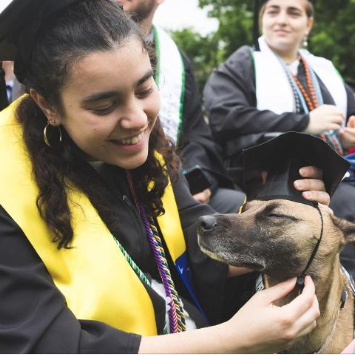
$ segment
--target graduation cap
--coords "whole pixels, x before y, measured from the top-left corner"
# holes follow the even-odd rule
[[[0,61],[8,60],[15,61],[14,68],[14,72],[18,81],[23,83],[26,75],[26,66],[30,63],[34,46],[39,34],[40,28],[43,20],[47,17],[80,0],[14,0],[0,13]],[[0,98],[4,97],[4,79],[0,77]],[[7,106],[5,100],[0,100],[0,110]]]
[[[254,6],[253,25],[253,45],[255,50],[259,51],[260,49],[258,41],[259,35],[259,13],[262,6],[263,5],[269,1],[270,0],[255,0]],[[315,0],[307,0],[310,2],[314,4],[315,2]]]
[[[27,67],[31,61],[33,49],[40,33],[43,22],[53,15],[58,13],[68,6],[83,0],[14,0],[0,13],[0,61],[9,60],[14,61],[14,72],[18,81],[23,83],[26,76]],[[3,81],[0,77],[0,99],[3,95]],[[2,104],[2,100],[0,100],[0,110],[3,109]],[[117,3],[117,6],[123,7]]]
[[[38,38],[41,25],[43,20],[62,10],[69,5],[77,2],[81,0],[13,0],[8,6],[0,15],[0,61],[7,60],[15,61],[15,74],[18,81],[23,82],[26,73],[25,72],[26,65],[30,62],[32,53],[35,43]]]
[[[242,157],[243,163],[244,185],[248,201],[256,200],[286,199],[313,206],[313,202],[303,198],[302,193],[293,187],[293,182],[298,179],[302,179],[298,172],[300,168],[306,166],[314,166],[320,168],[323,172],[323,179],[327,193],[332,196],[347,171],[349,167],[349,163],[332,149],[329,145],[319,138],[311,135],[295,132],[287,132],[273,139],[243,151]],[[263,184],[262,171],[267,171],[267,180]]]

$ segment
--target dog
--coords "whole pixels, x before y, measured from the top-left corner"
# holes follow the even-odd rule
[[[200,217],[198,231],[199,244],[202,251],[214,259],[238,267],[246,267],[262,273],[265,287],[269,287],[292,277],[301,275],[307,267],[306,274],[311,276],[315,284],[317,297],[319,302],[320,312],[316,328],[309,334],[301,338],[286,351],[293,353],[339,353],[353,340],[354,330],[354,299],[351,284],[341,267],[339,255],[341,248],[345,245],[355,241],[355,225],[345,220],[335,217],[329,208],[318,208],[283,199],[266,201],[254,200],[246,204],[242,214],[219,214]],[[297,296],[296,288],[277,304],[281,306],[288,303]]]

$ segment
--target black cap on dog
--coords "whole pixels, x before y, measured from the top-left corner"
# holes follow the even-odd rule
[[[323,180],[328,193],[331,197],[347,171],[349,167],[349,163],[334,151],[329,145],[319,138],[306,134],[295,132],[288,132],[266,142],[245,150],[242,155],[244,172],[244,185],[248,201],[256,200],[286,199],[310,205],[314,203],[303,198],[302,193],[296,190],[293,186],[294,181],[302,178],[299,174],[299,168],[306,166],[315,166],[319,168],[323,171]],[[263,184],[262,171],[267,171],[267,181]]]

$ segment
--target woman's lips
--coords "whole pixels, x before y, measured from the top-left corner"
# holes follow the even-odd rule
[[[144,146],[145,140],[146,139],[145,135],[145,131],[143,132],[142,132],[138,135],[131,138],[127,138],[120,140],[109,140],[109,142],[119,147],[124,150],[128,151],[132,151],[139,150]]]

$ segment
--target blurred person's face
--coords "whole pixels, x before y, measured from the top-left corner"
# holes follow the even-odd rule
[[[306,12],[307,0],[269,0],[266,4],[264,12],[262,16],[262,31],[267,43],[274,51],[284,53],[289,51],[291,52],[299,49],[304,39],[309,33],[313,24],[313,18],[309,18]]]
[[[115,0],[123,6],[125,12],[127,12],[132,15],[133,20],[139,23],[147,18],[150,14],[154,7],[157,2],[157,0]]]
[[[56,125],[62,124],[68,134],[78,147],[86,154],[89,161],[100,161],[126,169],[133,169],[142,165],[147,159],[150,135],[156,121],[160,106],[160,100],[148,54],[143,48],[140,40],[132,38],[121,47],[103,52],[93,52],[75,64],[72,69],[62,91],[63,114],[47,112],[47,118]]]

